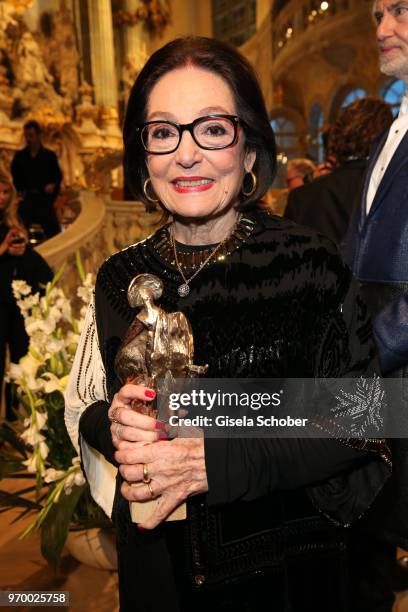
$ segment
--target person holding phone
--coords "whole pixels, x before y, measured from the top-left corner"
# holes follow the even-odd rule
[[[32,287],[34,292],[40,290],[41,286],[52,279],[53,274],[51,269],[43,258],[29,246],[27,231],[19,218],[17,212],[18,203],[16,193],[11,180],[6,176],[0,174],[0,380],[2,385],[4,376],[7,346],[10,350],[10,361],[17,362],[25,355],[28,349],[28,337],[25,330],[23,319],[12,292],[12,283],[15,279],[24,280]],[[6,387],[6,416],[8,420],[15,420],[15,414],[11,405],[11,395],[9,387]]]

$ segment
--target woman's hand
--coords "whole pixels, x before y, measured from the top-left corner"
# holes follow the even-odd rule
[[[153,444],[135,445],[120,449],[115,454],[116,461],[120,464],[119,471],[126,482],[122,482],[121,493],[128,501],[147,501],[160,496],[160,499],[153,513],[147,521],[139,526],[148,529],[152,529],[167,518],[170,513],[189,496],[208,491],[208,486],[205,463],[204,438],[177,438],[171,441],[164,441]],[[144,475],[144,465],[150,480],[149,485],[136,483],[143,483]]]
[[[19,256],[23,255],[25,251],[27,242],[27,237],[20,229],[13,227],[8,231],[3,241],[0,245],[0,255],[6,254],[6,252],[10,255],[14,255]],[[18,241],[17,243],[14,241]]]
[[[137,412],[130,407],[133,400],[140,400],[144,402],[151,402],[155,396],[155,392],[141,385],[126,384],[115,394],[111,405],[108,412],[108,415],[112,422],[111,428],[112,440],[114,447],[120,449],[131,448],[135,442],[155,442],[168,436],[164,432],[164,424],[149,416],[144,415]]]

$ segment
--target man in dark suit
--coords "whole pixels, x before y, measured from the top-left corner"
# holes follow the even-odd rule
[[[344,256],[354,273],[364,284],[374,319],[374,328],[379,351],[381,367],[384,374],[400,374],[401,368],[407,370],[408,360],[408,100],[405,96],[402,102],[399,115],[380,140],[370,160],[360,203],[353,215],[344,249]],[[380,67],[383,72],[404,80],[408,85],[408,6],[388,0],[378,0],[374,7],[374,14],[377,24],[377,39],[380,51]]]
[[[16,153],[12,161],[11,170],[14,186],[23,199],[19,209],[19,214],[28,230],[33,222],[42,226],[46,238],[50,238],[60,232],[60,228],[54,208],[54,202],[59,192],[62,179],[62,174],[55,153],[42,145],[40,125],[35,121],[29,121],[24,126],[24,134],[26,142],[26,147]]]
[[[314,180],[313,182],[297,188],[289,193],[285,216],[302,225],[309,226],[325,235],[338,244],[344,239],[350,219],[363,179],[369,153],[373,140],[392,123],[392,115],[390,106],[380,99],[372,98],[364,98],[355,101],[346,108],[341,109],[329,133],[327,152],[331,159],[336,160],[331,172]]]
[[[392,397],[398,383],[404,392],[399,394],[397,402],[391,402],[390,411],[396,425],[402,428],[400,423],[407,415],[407,395],[404,389],[408,375],[408,99],[404,96],[398,116],[376,146],[370,160],[359,205],[353,213],[344,248],[344,258],[363,285],[372,315],[381,368],[384,375],[395,379],[387,382]],[[375,0],[373,13],[377,26],[377,39],[380,55],[380,69],[386,74],[401,79],[408,85],[408,6],[405,1],[385,0]],[[402,533],[395,526],[407,518],[408,474],[408,439],[395,439],[391,442],[393,453],[393,476],[390,489],[381,496],[388,509],[385,516],[385,529],[379,528],[378,533],[392,534],[387,541],[408,548],[407,534]]]

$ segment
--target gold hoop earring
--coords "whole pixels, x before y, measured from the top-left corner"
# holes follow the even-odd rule
[[[143,191],[145,196],[148,201],[155,204],[159,202],[160,201],[159,198],[155,199],[148,195],[147,190],[149,182],[150,184],[152,179],[148,178],[144,181],[143,187]]]
[[[253,184],[252,188],[248,191],[245,191],[243,186],[241,189],[242,194],[246,197],[249,197],[253,195],[256,190],[257,186],[257,178],[255,174],[251,169],[250,171],[245,174],[243,184],[245,181],[245,177],[248,173],[249,174],[252,180]]]

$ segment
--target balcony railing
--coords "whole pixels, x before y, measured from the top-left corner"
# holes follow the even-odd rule
[[[301,3],[297,0],[292,0],[286,3],[275,17],[273,27],[273,54],[274,58],[286,47],[291,44],[294,40],[307,31],[331,19],[333,16],[343,14],[357,7],[368,4],[372,0],[305,0]]]

